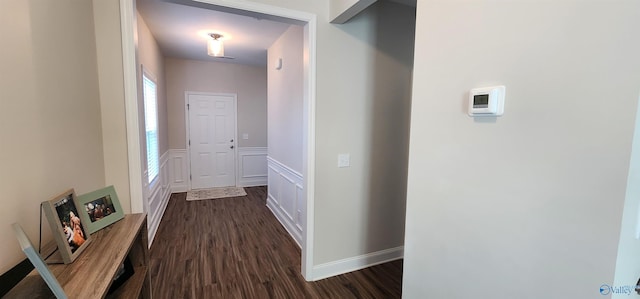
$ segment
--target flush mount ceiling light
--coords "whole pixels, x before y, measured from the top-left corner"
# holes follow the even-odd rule
[[[225,57],[224,52],[223,35],[216,33],[212,33],[208,35],[212,38],[208,40],[208,54],[209,56],[218,57]]]

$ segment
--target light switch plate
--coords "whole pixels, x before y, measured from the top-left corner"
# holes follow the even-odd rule
[[[348,154],[339,154],[338,157],[338,167],[342,168],[345,167],[349,167],[350,165],[350,155]]]
[[[247,133],[243,133],[242,137],[244,140],[248,140],[249,138],[249,134]]]

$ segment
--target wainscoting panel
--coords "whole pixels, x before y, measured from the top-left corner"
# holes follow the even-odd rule
[[[298,244],[300,247],[302,243],[302,233],[304,229],[304,217],[306,205],[304,201],[303,182],[303,176],[299,173],[270,157],[267,157],[268,171],[268,192],[267,205],[272,212]]]
[[[169,170],[168,168],[169,175],[168,179],[170,183],[171,193],[188,192],[188,187],[189,179],[187,151],[186,149],[171,149],[168,151],[169,155]]]
[[[171,194],[171,190],[169,182],[171,181],[170,176],[169,158],[170,154],[169,152],[165,152],[160,159],[160,167],[159,176],[154,183],[150,185],[146,183],[147,180],[145,179],[144,191],[148,204],[148,222],[149,246],[151,246],[159,225],[168,203]],[[146,172],[144,177],[146,178]]]
[[[302,223],[306,223],[306,205],[304,199],[304,197],[303,188],[301,184],[296,184],[296,197],[297,201],[296,208],[296,217],[295,222],[298,229],[299,229],[302,233],[303,229]]]
[[[267,185],[267,147],[243,147],[238,149],[237,164],[237,172],[236,185],[241,187],[262,186]],[[187,192],[189,189],[189,168],[188,154],[186,149],[169,149],[169,183],[172,193]]]
[[[288,221],[295,223],[294,217],[296,209],[296,185],[294,181],[290,178],[285,175],[281,175],[281,191],[279,200],[280,206],[286,215]]]
[[[238,155],[237,159],[238,167],[236,185],[242,187],[262,186],[267,185],[267,147],[240,147],[238,150]]]
[[[269,165],[268,168],[268,198],[276,198],[277,196],[280,192],[279,183],[280,179],[279,178],[280,174],[276,170],[273,165]],[[273,202],[277,203],[277,200]],[[279,207],[279,204],[276,205]]]

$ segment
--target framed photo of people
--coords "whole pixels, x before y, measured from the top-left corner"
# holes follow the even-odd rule
[[[102,229],[119,220],[124,218],[124,212],[121,206],[117,195],[114,186],[110,186],[105,188],[82,195],[78,197],[78,201],[81,212],[80,217],[87,227],[90,234]]]
[[[80,211],[74,189],[70,189],[50,200],[43,202],[42,206],[61,255],[63,262],[66,264],[73,262],[90,243],[90,234],[86,228],[85,223],[81,220],[79,211]]]

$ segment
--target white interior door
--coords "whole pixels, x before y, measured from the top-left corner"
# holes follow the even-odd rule
[[[231,186],[235,186],[235,170],[236,98],[232,95],[198,94],[188,94],[189,134],[190,167],[191,171],[191,189],[198,189]]]

